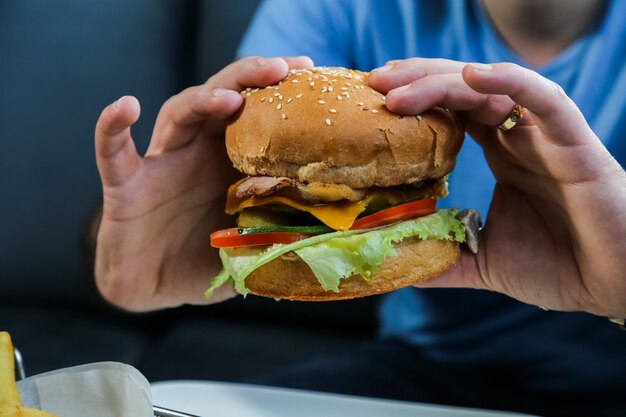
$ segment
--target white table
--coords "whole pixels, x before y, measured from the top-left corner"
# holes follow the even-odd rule
[[[321,393],[297,390],[218,382],[182,381],[152,383],[153,403],[158,406],[206,417],[347,417],[351,416],[366,417],[513,417],[529,416],[522,414],[466,409],[378,399]]]

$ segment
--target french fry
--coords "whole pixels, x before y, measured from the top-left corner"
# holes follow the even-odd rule
[[[0,332],[0,407],[7,406],[20,406],[20,401],[15,380],[14,361],[14,353],[10,335],[6,332]]]
[[[14,363],[14,356],[13,347],[10,336],[7,332],[0,332],[0,417],[57,417],[41,410],[21,406],[15,378]]]

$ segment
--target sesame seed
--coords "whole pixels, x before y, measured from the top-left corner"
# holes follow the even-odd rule
[[[262,102],[264,102],[266,99],[266,97],[263,97],[259,100]]]
[[[345,97],[348,99],[352,98],[351,97],[350,94],[346,92],[345,94],[344,92]]]
[[[371,112],[373,113],[377,113],[380,112],[376,109],[372,109]]]
[[[276,97],[280,96],[280,93],[276,92],[274,93],[274,97]]]
[[[342,96],[337,96],[337,100],[341,101],[343,98]]]
[[[282,101],[283,100],[283,96],[281,94],[280,96],[279,94],[278,99]]]
[[[287,119],[287,116],[283,113],[282,112],[281,117],[284,121],[285,120]]]
[[[325,121],[325,124],[329,126],[331,125],[331,120],[327,118]]]
[[[342,87],[341,89],[342,91],[346,91],[349,89],[346,87]]]
[[[251,91],[255,93],[259,91],[259,88],[256,88]]]
[[[346,82],[347,87],[348,86],[352,86],[352,84],[348,82]]]
[[[328,110],[330,111],[329,112],[334,114],[337,113],[337,110],[333,108],[332,108]]]
[[[246,95],[248,97],[252,94],[249,92],[247,92]]]
[[[333,92],[333,88],[331,85],[329,88],[328,86],[328,91],[331,92]],[[333,82],[335,81],[334,79]]]
[[[323,93],[327,92],[328,90],[326,86],[324,86],[321,91]]]
[[[292,79],[291,83],[292,82],[293,83],[297,83],[300,81],[297,79]]]
[[[282,104],[278,104],[276,108],[278,110],[280,110],[282,108]]]
[[[303,94],[301,93],[295,96],[296,99],[300,99],[301,98]]]
[[[322,104],[326,104],[327,103],[323,100],[318,100],[318,103],[324,105]]]
[[[268,101],[270,102],[268,103],[273,103],[274,99],[273,97],[270,97]]]
[[[371,94],[375,96],[377,96],[377,93],[374,91],[370,91]]]
[[[293,100],[294,99],[290,98],[287,100],[287,104],[291,103]]]
[[[251,90],[251,88],[249,87],[245,89],[246,92],[250,92]]]
[[[422,116],[420,115],[416,115],[415,118],[419,121],[423,120],[422,119]]]
[[[369,109],[370,108],[366,106],[364,107],[363,108],[364,111],[368,111]]]
[[[315,85],[315,82],[313,81],[312,81],[308,84],[312,87],[316,86]]]
[[[358,102],[357,105],[360,106],[364,106],[364,103],[362,102]]]

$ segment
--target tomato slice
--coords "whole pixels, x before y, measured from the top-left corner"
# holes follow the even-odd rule
[[[268,245],[277,244],[288,244],[311,237],[305,234],[289,232],[268,232],[244,234],[239,234],[239,228],[230,228],[214,232],[210,236],[211,246],[218,248]]]
[[[309,237],[312,235],[302,233],[290,232],[278,232],[240,233],[240,228],[231,228],[217,231],[210,235],[211,246],[218,248],[256,246],[278,244],[289,244]],[[353,224],[351,229],[364,229],[373,228],[390,224],[405,220],[428,215],[435,212],[436,199],[423,199],[398,205],[375,213],[357,220]]]
[[[425,216],[435,212],[436,199],[423,199],[402,204],[377,212],[373,214],[356,220],[350,229],[364,229],[377,227],[398,222],[404,220]]]

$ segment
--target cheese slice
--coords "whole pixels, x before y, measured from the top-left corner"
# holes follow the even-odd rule
[[[235,187],[231,186],[228,192],[226,206],[226,214],[235,214],[249,207],[256,207],[271,204],[282,204],[309,213],[328,226],[336,230],[349,230],[359,214],[365,210],[370,200],[369,196],[357,202],[350,202],[334,203],[315,206],[303,204],[286,197],[274,196],[259,198],[254,197],[245,199],[240,199],[235,196],[234,191]]]
[[[328,226],[336,230],[349,230],[359,214],[364,211],[370,199],[367,198],[358,202],[337,204],[329,204],[317,206],[312,206],[299,203],[291,199],[284,197],[271,196],[264,198],[251,198],[241,201],[234,210],[227,210],[226,213],[233,214],[239,212],[244,209],[250,207],[255,207],[270,204],[283,204],[308,213],[312,215]]]

